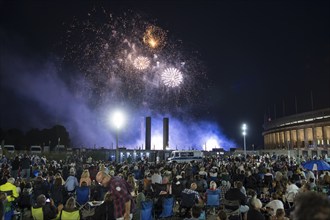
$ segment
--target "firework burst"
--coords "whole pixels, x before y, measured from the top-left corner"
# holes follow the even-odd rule
[[[149,58],[143,56],[139,56],[136,58],[135,59],[133,63],[134,67],[139,70],[144,70],[148,68],[150,64],[150,62]]]
[[[175,88],[173,87],[178,87],[183,81],[183,77],[181,71],[175,68],[168,68],[164,70],[161,75],[162,82],[163,82],[165,86]]]
[[[159,27],[152,25],[151,25],[147,27],[143,37],[143,41],[145,45],[146,45],[152,50],[161,49],[165,46],[166,42],[166,32],[162,29]]]
[[[188,53],[187,49],[182,47],[182,41],[168,40],[166,31],[146,20],[141,16],[133,12],[125,13],[121,16],[115,16],[103,9],[90,12],[85,20],[73,20],[71,24],[66,24],[67,30],[63,41],[65,52],[63,59],[65,66],[76,69],[83,75],[86,82],[71,86],[77,90],[83,89],[85,97],[89,97],[91,104],[101,106],[106,103],[117,103],[128,102],[131,106],[142,107],[147,106],[151,109],[160,112],[166,112],[170,109],[189,103],[201,103],[198,99],[198,95],[203,88],[199,85],[196,91],[196,84],[205,76],[202,70],[203,65],[199,61],[196,56]],[[81,88],[81,85],[86,85],[86,88]],[[177,69],[170,66],[181,67]],[[188,74],[183,76],[183,72]]]

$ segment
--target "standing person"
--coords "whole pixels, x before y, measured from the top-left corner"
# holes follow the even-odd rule
[[[133,199],[131,195],[132,188],[131,187],[124,179],[117,176],[111,176],[106,173],[107,172],[101,171],[97,173],[96,177],[96,181],[100,184],[105,187],[108,187],[110,193],[113,197],[114,205],[114,217],[118,220],[128,220],[132,219],[132,212],[134,208],[134,204]]]
[[[29,179],[30,178],[30,174],[31,170],[30,172],[31,161],[27,154],[26,155],[25,153],[24,158],[22,158],[20,162],[21,172],[21,178],[25,178]]]
[[[14,157],[16,158],[11,162],[11,176],[16,179],[18,175],[19,165],[20,167],[20,161],[18,156]]]

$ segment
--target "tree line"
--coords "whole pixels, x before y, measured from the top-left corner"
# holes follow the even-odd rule
[[[53,150],[57,144],[61,145],[70,146],[70,137],[69,133],[64,126],[60,125],[56,125],[51,128],[37,129],[39,128],[33,128],[29,130],[25,133],[21,130],[16,128],[6,130],[0,129],[1,145],[14,145],[22,150],[28,150],[31,145],[48,146]]]

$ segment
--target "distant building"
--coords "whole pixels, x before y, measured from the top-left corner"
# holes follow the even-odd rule
[[[325,109],[317,110],[289,116],[280,118],[275,120],[270,120],[265,123],[263,127],[264,127],[263,138],[264,136],[264,149],[288,149],[292,150],[295,149],[299,150],[308,149],[316,149],[321,148],[326,150],[330,149],[330,107]]]

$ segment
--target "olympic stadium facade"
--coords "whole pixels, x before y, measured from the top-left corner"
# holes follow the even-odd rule
[[[264,141],[264,150],[296,150],[298,154],[313,156],[329,154],[330,146],[330,108],[329,108],[302,113],[280,118],[275,120],[269,120],[263,125],[264,129],[263,135]]]

